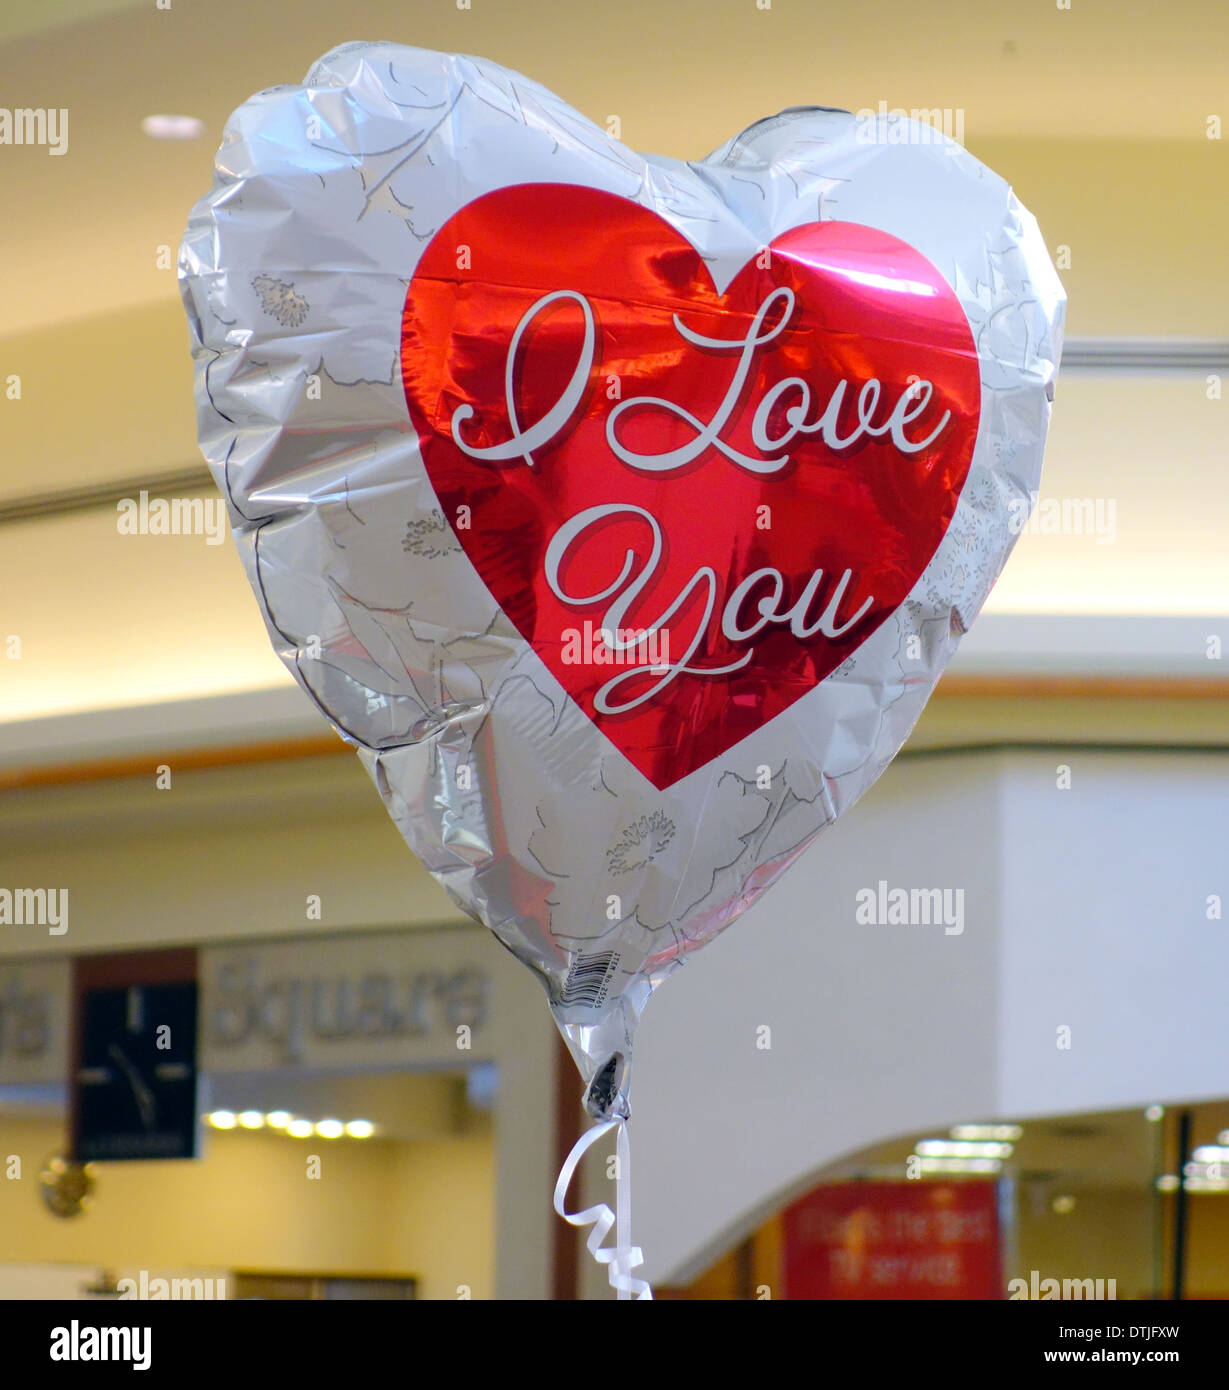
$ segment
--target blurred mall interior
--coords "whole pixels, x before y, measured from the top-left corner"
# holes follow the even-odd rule
[[[335,5],[9,0],[0,16],[0,86],[8,103],[71,110],[69,151],[5,147],[0,306],[0,885],[66,892],[66,927],[0,924],[0,1298],[113,1298],[124,1280],[193,1279],[229,1298],[606,1298],[605,1278],[549,1204],[559,1163],[583,1126],[580,1083],[529,972],[458,911],[406,849],[364,771],[275,659],[230,539],[119,534],[121,499],[217,495],[197,449],[188,340],[175,280],[175,250],[231,109],[256,89],[299,79],[319,53],[354,36],[481,54],[533,76],[638,149],[697,158],[761,115],[796,104],[959,109],[967,148],[1010,181],[1037,217],[1068,293],[1067,340],[1037,514],[905,749],[854,813],[821,837],[780,885],[663,987],[641,1026],[634,1091],[635,1230],[657,1298],[1044,1298],[1047,1280],[1090,1282],[1086,1298],[1229,1298],[1229,573],[1229,365],[1227,8],[1192,0],[928,5],[925,43],[904,0],[854,6],[628,1],[597,32],[591,7],[536,0],[468,8],[361,0],[339,21]],[[183,1024],[170,1059],[132,1081],[188,1105],[167,1147],[135,1160],[91,1113],[79,1075],[114,1053],[108,1019],[155,993]],[[960,928],[859,921],[859,894],[883,885],[960,885]],[[173,135],[147,134],[148,116],[195,117]],[[596,1157],[584,1179],[591,1199],[610,1197]]]

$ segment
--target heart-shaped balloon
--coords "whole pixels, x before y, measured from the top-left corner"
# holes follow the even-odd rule
[[[873,782],[899,748],[1011,550],[1019,504],[1037,490],[1065,300],[1035,224],[1001,180],[925,124],[813,107],[765,119],[698,164],[635,154],[536,84],[488,62],[381,44],[348,44],[324,57],[301,86],[261,92],[230,119],[211,192],[193,211],[181,255],[181,280],[195,344],[201,445],[230,501],[237,538],[276,647],[299,681],[360,752],[406,839],[452,896],[540,975],[586,1081],[593,1114],[626,1114],[633,1030],[646,1000],[667,972],[736,917]]]

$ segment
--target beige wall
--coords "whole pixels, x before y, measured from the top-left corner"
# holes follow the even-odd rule
[[[1199,1194],[1189,1197],[1187,1273],[1189,1295],[1195,1297],[1229,1299],[1229,1194]]]
[[[456,1298],[458,1284],[469,1284],[474,1298],[490,1298],[493,1291],[494,1146],[489,1126],[461,1137],[407,1144],[379,1141],[306,1142],[260,1133],[208,1132],[204,1159],[195,1163],[97,1164],[97,1185],[90,1211],[70,1220],[52,1216],[40,1200],[38,1174],[44,1160],[64,1147],[60,1121],[5,1118],[0,1135],[0,1263],[25,1261],[97,1264],[109,1270],[206,1268],[418,1275],[423,1298]],[[14,1153],[21,1159],[21,1179],[5,1178],[5,1166]],[[307,1178],[307,1155],[320,1155],[321,1178]]]
[[[1151,1295],[1156,1243],[1154,1199],[1146,1187],[1135,1189],[1081,1189],[1076,1196],[1076,1208],[1066,1215],[1053,1212],[1047,1204],[1034,1208],[1025,1192],[1020,1196],[1019,1231],[1014,1258],[1009,1261],[1008,1277],[1029,1279],[1031,1271],[1036,1270],[1040,1279],[1115,1279],[1117,1299],[1137,1299]]]
[[[1009,181],[1038,221],[1053,256],[1061,244],[1070,247],[1070,267],[1059,272],[1069,297],[1067,331],[1073,335],[1180,336],[1223,339],[1229,301],[1229,279],[1217,270],[1229,232],[1229,202],[1223,195],[1229,176],[1229,145],[1222,141],[979,138],[975,130],[966,137],[970,151]]]
[[[210,546],[202,536],[120,536],[114,506],[6,525],[0,553],[0,722],[293,685],[272,649],[234,544]],[[1060,377],[1040,496],[1051,501],[1093,499],[1108,527],[1102,535],[1024,533],[986,605],[986,616],[1029,613],[1115,615],[1203,614],[1228,647],[1229,575],[1223,562],[1224,499],[1218,483],[1229,448],[1229,379],[1222,399],[1209,399],[1204,373],[1074,375]],[[36,401],[11,414],[30,433],[22,447],[33,458],[40,431],[55,456],[82,458],[74,438],[58,445],[51,421],[36,422]],[[1139,332],[1179,333],[1183,324],[1165,319],[1171,305],[1130,290]],[[196,446],[170,433],[132,460],[132,469],[154,473]],[[1107,306],[1124,301],[1126,281],[1117,273],[1095,290]],[[1215,292],[1195,284],[1190,299],[1214,306]],[[20,658],[5,655],[10,634],[21,640]],[[1224,659],[1204,662],[1210,677],[1224,670]],[[1229,324],[1229,301],[1210,310]],[[1197,253],[1211,264],[1213,249],[1205,247]]]
[[[490,1298],[493,1285],[493,1236],[495,1221],[492,1144],[489,1133],[458,1139],[445,1139],[395,1146],[392,1162],[393,1202],[386,1216],[388,1245],[411,1256],[422,1278],[421,1297],[433,1299],[457,1299],[468,1288],[470,1298]]]
[[[1009,182],[1040,224],[1052,255],[1068,246],[1070,266],[1059,273],[1069,295],[1068,332],[1079,335],[1151,335],[1223,338],[1229,311],[1229,278],[1219,272],[1223,247],[1229,240],[1229,141],[1132,141],[982,137],[974,130],[967,133],[969,150]],[[131,478],[148,471],[199,463],[187,330],[173,274],[153,278],[141,299],[105,314],[12,334],[0,328],[4,371],[22,375],[22,400],[0,400],[7,444],[0,468],[0,496],[79,485],[83,480]],[[686,147],[663,114],[647,126],[640,147],[695,158],[708,147]],[[71,377],[73,409],[63,409],[63,382]],[[735,130],[713,123],[717,143]],[[600,117],[601,106],[586,103],[587,114]],[[769,96],[759,115],[777,109]]]
[[[177,773],[171,756],[171,787],[158,792],[151,759],[148,778],[14,793],[0,799],[0,884],[51,884],[69,891],[69,930],[53,938],[42,928],[0,927],[0,954],[67,953],[154,945],[195,944],[299,932],[323,934],[345,928],[456,922],[459,912],[405,846],[356,757],[334,756],[288,763]],[[307,919],[308,894],[321,898],[320,920]],[[492,960],[503,957],[492,943]]]

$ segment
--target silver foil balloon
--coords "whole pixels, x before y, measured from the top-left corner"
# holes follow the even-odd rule
[[[299,85],[258,93],[228,121],[212,190],[191,212],[179,272],[195,352],[200,444],[228,501],[236,539],[276,649],[305,691],[359,752],[405,839],[445,889],[542,979],[597,1116],[626,1115],[635,1024],[663,976],[745,910],[823,829],[851,807],[898,751],[1006,559],[1039,478],[1065,301],[1036,225],[1000,178],[926,125],[815,107],[764,119],[699,163],[635,154],[537,84],[487,61],[383,44],[348,43],[325,56]],[[672,638],[673,652],[626,655],[646,634]]]

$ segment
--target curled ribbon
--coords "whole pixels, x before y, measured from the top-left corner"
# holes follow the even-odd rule
[[[630,1169],[630,1150],[626,1122],[620,1118],[599,1122],[583,1134],[574,1146],[562,1166],[554,1191],[554,1209],[559,1216],[575,1227],[591,1226],[585,1244],[596,1262],[608,1265],[608,1278],[620,1301],[630,1300],[634,1294],[638,1301],[653,1300],[649,1282],[632,1276],[630,1271],[644,1262],[641,1248],[629,1245],[631,1212]],[[616,1129],[616,1214],[603,1202],[579,1212],[569,1213],[565,1206],[568,1188],[581,1159],[588,1149],[612,1129]],[[611,1227],[615,1227],[615,1245],[604,1249],[602,1244]]]

